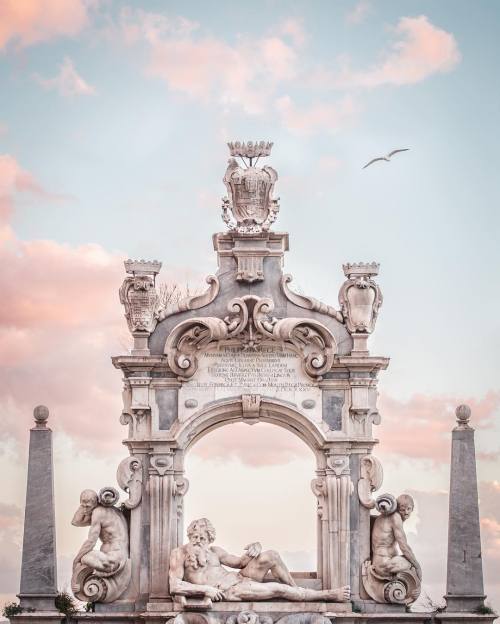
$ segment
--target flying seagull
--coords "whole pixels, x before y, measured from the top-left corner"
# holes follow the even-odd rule
[[[409,148],[405,148],[401,149],[397,149],[392,151],[385,156],[379,157],[373,159],[364,166],[363,169],[367,167],[377,161],[384,161],[389,162],[392,156],[400,152],[409,151]]]

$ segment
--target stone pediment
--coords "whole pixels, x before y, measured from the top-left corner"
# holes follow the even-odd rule
[[[287,235],[271,232],[250,236],[233,232],[216,234],[214,238],[214,246],[218,254],[219,271],[214,275],[207,277],[209,287],[204,293],[186,299],[167,309],[158,311],[156,327],[149,338],[149,347],[151,355],[159,355],[164,353],[166,342],[174,328],[180,323],[192,318],[216,318],[223,320],[228,314],[228,306],[232,300],[249,297],[270,299],[274,305],[273,315],[280,320],[288,318],[306,318],[320,323],[325,326],[332,335],[337,346],[336,352],[343,355],[350,353],[352,348],[352,338],[344,323],[342,314],[332,306],[323,303],[313,298],[296,293],[289,287],[292,277],[283,273],[283,256],[288,244]],[[259,280],[249,276],[260,275]]]

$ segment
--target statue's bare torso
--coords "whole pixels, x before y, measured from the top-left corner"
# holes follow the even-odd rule
[[[232,555],[221,548],[212,544],[215,532],[210,524],[211,535],[203,528],[209,522],[205,519],[191,523],[188,533],[190,542],[174,550],[171,555],[169,575],[170,591],[175,595],[203,595],[213,600],[239,601],[244,600],[271,600],[277,598],[295,601],[329,600],[339,602],[349,600],[350,592],[348,587],[329,590],[313,590],[297,587],[285,564],[277,552],[271,550],[262,552],[261,545],[257,542],[247,545],[245,553],[241,556]],[[264,581],[269,572],[273,579]],[[234,569],[229,571],[226,566]]]

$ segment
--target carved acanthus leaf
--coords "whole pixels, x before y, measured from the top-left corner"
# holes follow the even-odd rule
[[[289,274],[285,274],[281,280],[281,286],[284,294],[289,301],[300,307],[327,315],[337,320],[342,323],[344,322],[344,318],[341,312],[338,311],[334,308],[312,297],[299,294],[291,290],[288,285],[294,278]]]
[[[184,298],[182,300],[164,308],[159,309],[156,314],[157,320],[161,321],[168,317],[172,316],[181,312],[203,308],[213,302],[219,293],[220,285],[218,278],[213,275],[207,276],[206,281],[209,285],[209,287],[204,293]]]

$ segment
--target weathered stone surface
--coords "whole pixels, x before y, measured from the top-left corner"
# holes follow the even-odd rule
[[[158,410],[158,425],[160,430],[168,430],[176,420],[178,416],[178,390],[174,388],[157,388],[155,394],[155,398]]]
[[[49,410],[44,406],[38,406],[34,412],[36,425],[30,432],[28,471],[21,574],[20,591],[19,595],[22,608],[34,608],[41,611],[55,611],[54,598],[57,592],[57,577],[53,473],[52,431],[46,426]]]
[[[296,586],[288,569],[278,553],[272,550],[264,551],[258,542],[248,544],[241,556],[230,555],[223,550],[212,545],[215,539],[215,529],[206,518],[192,521],[187,530],[189,542],[173,550],[170,557],[169,580],[170,590],[172,594],[181,598],[185,608],[189,608],[189,600],[194,597],[196,610],[202,608],[211,609],[213,602],[226,601],[233,602],[281,599],[294,602],[309,602],[321,600],[331,602],[348,602],[350,597],[349,587],[342,587],[335,589],[314,590]],[[200,596],[209,604],[200,603]],[[272,572],[272,579],[268,580],[266,576]]]
[[[459,406],[456,411],[457,425],[452,433],[451,470],[450,477],[449,520],[446,599],[448,612],[462,612],[473,611],[484,604],[484,595],[477,484],[474,437],[474,429],[469,427],[470,409],[466,406]]]

